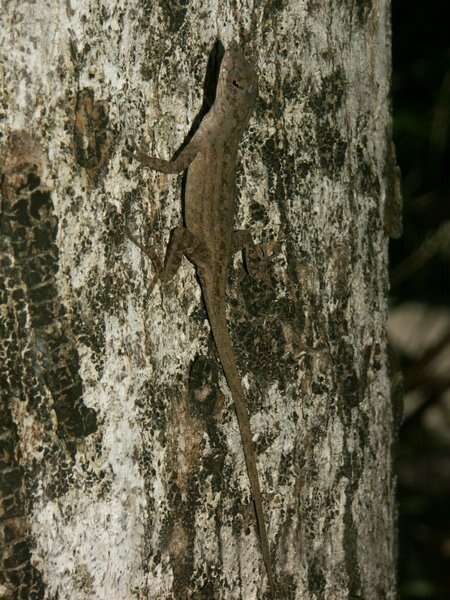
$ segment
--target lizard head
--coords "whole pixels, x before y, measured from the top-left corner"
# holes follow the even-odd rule
[[[237,44],[232,44],[225,52],[221,64],[218,84],[217,89],[217,97],[221,103],[226,103],[228,110],[233,112],[240,120],[247,118],[250,114],[255,102],[257,94],[257,75],[253,66],[245,57],[242,51]]]

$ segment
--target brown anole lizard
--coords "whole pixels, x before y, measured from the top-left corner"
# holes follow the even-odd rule
[[[176,227],[172,233],[163,270],[158,275],[163,282],[171,278],[179,267],[183,253],[194,264],[197,270],[213,336],[234,403],[241,434],[246,465],[255,507],[261,549],[270,588],[275,595],[274,581],[253,440],[250,425],[247,405],[226,320],[225,300],[227,279],[233,253],[244,247],[254,248],[250,235],[247,231],[234,231],[236,204],[236,166],[238,146],[242,135],[248,123],[257,95],[257,76],[253,67],[245,58],[238,46],[234,45],[225,51],[220,68],[215,101],[190,141],[174,160],[167,161],[152,157],[139,150],[132,155],[147,167],[165,173],[178,173],[188,168],[185,193],[185,227]]]

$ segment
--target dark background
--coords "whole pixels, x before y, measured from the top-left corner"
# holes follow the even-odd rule
[[[403,375],[404,405],[397,460],[399,512],[399,587],[401,600],[450,600],[450,296],[449,275],[450,249],[450,181],[449,174],[450,144],[450,22],[445,7],[450,8],[450,4],[442,1],[408,1],[393,0],[393,99],[394,133],[398,161],[402,174],[404,232],[401,238],[391,242],[391,320],[393,324],[389,331],[394,351],[393,362]]]

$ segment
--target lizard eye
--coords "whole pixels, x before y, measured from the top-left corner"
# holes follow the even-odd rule
[[[238,82],[238,81],[234,79],[232,82],[232,85],[237,88],[242,90],[243,88]]]

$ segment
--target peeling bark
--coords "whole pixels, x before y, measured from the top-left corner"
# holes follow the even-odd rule
[[[390,76],[390,7],[387,1],[320,3],[309,0],[223,3],[154,1],[102,2],[6,3],[1,14],[0,164],[2,175],[0,266],[0,598],[41,600],[230,598],[265,599],[266,581],[239,433],[231,399],[211,337],[193,267],[187,260],[171,284],[149,291],[154,269],[146,254],[128,238],[128,229],[162,261],[171,228],[180,223],[182,178],[147,172],[127,157],[128,138],[166,159],[181,145],[197,115],[215,93],[204,76],[215,40],[240,40],[258,63],[259,101],[240,151],[238,228],[250,228],[256,241],[275,246],[269,285],[251,281],[238,257],[229,279],[229,323],[248,399],[280,599],[393,599],[395,595],[394,482],[392,464],[395,422],[390,396],[385,329],[387,306],[387,213],[390,231],[400,230],[390,207],[394,200],[389,92]]]

